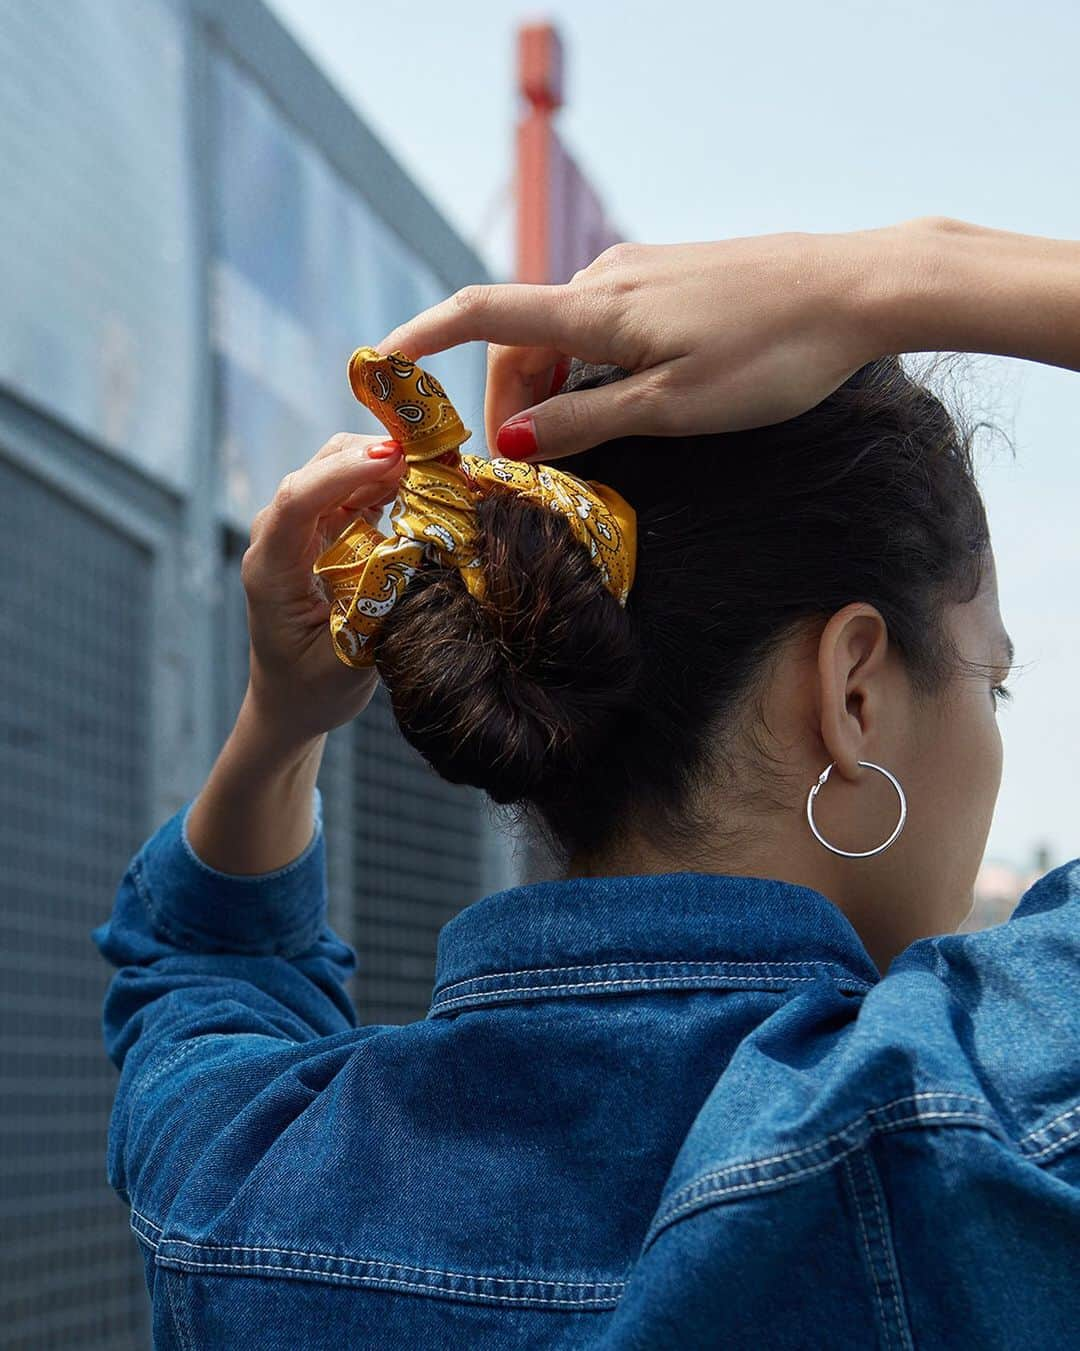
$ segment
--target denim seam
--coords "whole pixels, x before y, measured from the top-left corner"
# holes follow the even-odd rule
[[[205,1043],[205,1033],[203,1036],[186,1040],[175,1047],[158,1063],[151,1061],[147,1068],[143,1070],[136,1080],[140,1092],[144,1092],[154,1084],[159,1082],[169,1070],[197,1049],[202,1049]]]
[[[487,1293],[461,1289],[439,1284],[400,1280],[387,1276],[363,1275],[317,1270],[292,1264],[209,1262],[161,1255],[160,1251],[155,1262],[161,1267],[189,1271],[228,1271],[238,1274],[265,1272],[284,1272],[294,1277],[307,1276],[333,1282],[340,1281],[380,1288],[391,1287],[485,1302],[492,1301],[537,1307],[570,1306],[579,1308],[592,1305],[614,1308],[618,1303],[617,1297],[610,1295],[593,1298],[583,1296],[567,1299],[555,1297]],[[522,1278],[521,1285],[553,1284]],[[481,1282],[493,1279],[479,1276],[470,1279]]]
[[[162,1233],[161,1229],[143,1216],[132,1207],[130,1227],[137,1237],[143,1241],[156,1253]],[[141,1228],[137,1225],[136,1221],[156,1232],[158,1238],[152,1238],[149,1233],[144,1233]]]
[[[899,1295],[900,1284],[889,1230],[880,1197],[875,1167],[864,1141],[861,1147],[844,1158],[843,1165],[858,1218],[866,1258],[878,1305],[881,1329],[887,1347],[891,1348],[895,1339],[899,1341],[901,1351],[913,1351],[909,1324],[902,1310]],[[867,1194],[874,1207],[873,1225],[869,1224],[861,1193]],[[856,1177],[856,1160],[861,1166],[862,1179]],[[890,1315],[886,1301],[886,1294],[896,1318]],[[873,1230],[873,1247],[870,1236],[871,1226]]]
[[[903,1096],[871,1109],[839,1130],[813,1143],[772,1155],[731,1164],[705,1174],[680,1188],[674,1195],[673,1200],[703,1182],[714,1180],[726,1175],[777,1163],[813,1152],[847,1135],[865,1120],[885,1112],[894,1107],[930,1098],[936,1101],[972,1103],[984,1108],[988,1106],[984,1098],[957,1093],[947,1090],[926,1090],[913,1094]]]
[[[198,1244],[186,1240],[164,1237],[161,1227],[131,1207],[132,1219],[156,1232],[159,1242],[142,1233],[132,1222],[133,1231],[158,1253],[158,1264],[186,1269],[224,1269],[242,1272],[255,1269],[278,1270],[372,1284],[387,1282],[404,1287],[482,1299],[516,1300],[537,1304],[562,1304],[605,1303],[614,1306],[626,1282],[574,1282],[530,1277],[506,1278],[449,1271],[372,1258],[360,1259],[308,1251],[266,1246]],[[212,1263],[160,1253],[161,1245],[187,1248],[202,1254],[249,1254],[307,1258],[312,1260],[370,1267],[484,1284],[499,1284],[512,1287],[551,1288],[552,1295],[500,1295],[488,1292],[458,1289],[434,1282],[406,1282],[389,1276],[315,1270],[294,1264],[262,1264],[245,1261]],[[571,1299],[559,1299],[556,1292],[568,1293],[579,1289],[582,1294]],[[591,1292],[594,1298],[590,1298],[583,1292]]]
[[[1080,1116],[1080,1104],[1076,1104],[1053,1118],[1042,1126],[1026,1134],[1018,1142],[1022,1150],[1033,1160],[1040,1159],[1080,1136],[1080,1126],[1066,1134],[1042,1143],[1054,1128],[1068,1123],[1074,1118]],[[1042,1144],[1041,1148],[1034,1150],[1028,1147],[1037,1144]]]
[[[888,1343],[891,1345],[892,1338],[888,1320],[885,1314],[884,1304],[877,1269],[871,1253],[863,1209],[858,1196],[858,1185],[856,1181],[850,1157],[843,1159],[843,1168],[848,1181],[851,1198],[856,1212],[862,1243],[878,1309],[879,1324],[886,1331]]]
[[[132,1215],[136,1217],[139,1221],[155,1231],[159,1236],[163,1231],[162,1227],[158,1225],[147,1217],[141,1214],[136,1208],[132,1206],[131,1211]]]
[[[152,925],[173,945],[185,949],[189,946],[171,927],[159,910],[151,894],[148,881],[144,877],[143,865],[141,855],[137,855],[130,864],[130,870],[138,895],[142,901]]]
[[[819,968],[824,972],[843,973],[849,979],[869,989],[874,988],[871,984],[847,973],[847,969],[839,963],[810,961],[728,961],[720,959],[673,959],[665,962],[643,961],[626,961],[525,969],[496,972],[460,979],[436,991],[435,999],[442,999],[459,986],[518,977],[567,974],[572,972],[609,971],[629,968],[684,967],[708,967],[728,971],[751,969],[766,976],[777,968],[796,968],[802,970]]]
[[[129,866],[129,870],[152,926],[172,945],[186,952],[199,952],[203,950],[198,938],[185,937],[172,927],[153,898],[148,881],[145,876],[141,855],[135,855]],[[317,939],[322,927],[321,915],[310,936],[308,932],[312,927],[310,919],[302,926],[297,924],[282,933],[272,953],[246,952],[240,948],[229,949],[239,955],[268,956],[279,956],[288,960],[300,955]],[[259,875],[256,880],[262,880],[267,875]]]
[[[762,989],[780,987],[785,989],[795,983],[815,983],[821,978],[817,976],[778,976],[770,979],[766,976],[748,976],[718,975],[712,978],[701,974],[694,975],[647,978],[631,978],[522,986],[508,986],[497,989],[456,996],[448,1000],[434,999],[428,1014],[438,1014],[453,1007],[502,1000],[510,1002],[517,997],[543,993],[551,995],[619,988],[626,992],[655,987],[675,989],[713,989],[742,984],[756,985]],[[837,988],[843,988],[843,982],[837,982]]]
[[[181,1351],[197,1351],[188,1320],[185,1293],[180,1287],[178,1281],[170,1282],[164,1278],[163,1283],[166,1299]],[[171,1273],[165,1273],[166,1277]]]
[[[626,1282],[576,1282],[525,1277],[515,1278],[502,1278],[416,1266],[399,1262],[373,1258],[359,1259],[304,1250],[269,1246],[202,1244],[176,1238],[163,1240],[173,1246],[181,1246],[204,1252],[250,1253],[300,1257],[362,1265],[384,1266],[395,1270],[408,1271],[423,1275],[435,1275],[464,1280],[474,1280],[518,1286],[522,1284],[545,1285],[564,1290],[576,1289],[591,1290],[624,1288]]]
[[[924,1098],[973,1102],[985,1108],[984,1100],[960,1094],[924,1092],[897,1099],[865,1113],[840,1130],[810,1145],[758,1160],[746,1160],[705,1174],[680,1188],[672,1197],[667,1208],[656,1218],[645,1238],[642,1250],[649,1246],[666,1226],[685,1212],[714,1202],[723,1196],[781,1187],[800,1178],[809,1176],[833,1166],[865,1143],[865,1138],[905,1125],[948,1120],[955,1124],[980,1126],[1001,1137],[1000,1123],[987,1115],[959,1108],[940,1111],[917,1111],[913,1114],[882,1123],[872,1120],[890,1109]],[[756,1169],[819,1152],[847,1136],[846,1146],[822,1161],[769,1176],[721,1186],[704,1186],[727,1176],[745,1174]],[[861,1128],[867,1130],[864,1138],[850,1140],[851,1134]]]
[[[829,1169],[863,1146],[863,1141],[855,1141],[824,1161],[771,1178],[761,1179],[708,1190],[701,1195],[664,1214],[646,1238],[644,1247],[652,1243],[662,1230],[684,1212],[711,1204],[724,1195],[782,1188],[790,1183]],[[947,1118],[954,1124],[978,1126],[996,1133],[995,1123],[977,1114],[968,1115],[960,1112],[943,1112],[908,1116],[874,1129],[882,1133],[908,1124],[924,1122],[936,1118]]]
[[[880,1230],[882,1243],[891,1281],[892,1297],[904,1351],[914,1351],[909,1322],[901,1307],[900,1297],[902,1290],[891,1230],[887,1220],[887,1212],[878,1172],[869,1153],[863,1152],[869,1186]]]

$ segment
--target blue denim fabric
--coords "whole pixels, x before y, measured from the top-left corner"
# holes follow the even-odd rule
[[[299,859],[270,875],[235,878],[202,864],[185,839],[186,804],[139,849],[120,885],[112,917],[93,937],[116,971],[104,1005],[106,1046],[121,1074],[109,1135],[108,1178],[130,1208],[152,1298],[158,1348],[604,1348],[1058,1348],[1079,1345],[1080,1129],[1080,858],[1037,881],[1005,926],[912,944],[880,979],[851,924],[820,892],[783,881],[692,873],[572,880],[515,887],[474,902],[442,929],[429,1016],[406,1027],[359,1027],[342,983],[355,965],[352,953],[325,925],[325,848],[318,791],[315,836]]]

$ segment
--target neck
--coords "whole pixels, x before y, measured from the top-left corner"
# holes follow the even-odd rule
[[[572,856],[560,877],[650,876],[686,871],[781,880],[815,889],[833,903],[849,920],[878,969],[884,973],[894,956],[922,933],[910,932],[910,915],[887,904],[891,888],[879,885],[884,856],[867,859],[850,859],[834,855],[811,838],[808,844],[794,833],[777,830],[765,836],[758,820],[753,831],[742,831],[724,841],[704,840],[692,850],[692,857],[643,835],[629,836],[604,854]]]

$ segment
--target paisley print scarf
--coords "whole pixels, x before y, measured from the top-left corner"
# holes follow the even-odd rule
[[[355,396],[403,447],[406,464],[389,518],[394,533],[388,538],[366,520],[358,517],[314,562],[313,571],[327,582],[331,599],[330,629],[335,653],[347,665],[358,668],[373,665],[373,642],[382,622],[426,559],[459,569],[470,593],[480,601],[485,597],[483,561],[478,552],[477,500],[490,491],[516,491],[533,503],[562,514],[588,552],[609,591],[624,605],[633,582],[636,558],[636,514],[623,497],[606,485],[581,479],[547,465],[461,454],[458,449],[470,435],[437,379],[397,351],[384,357],[371,348],[358,348],[349,360],[348,375]]]

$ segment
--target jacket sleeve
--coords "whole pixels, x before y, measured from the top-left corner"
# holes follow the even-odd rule
[[[639,1259],[602,1344],[605,1351],[643,1351],[656,1347],[703,1348],[760,1345],[763,1329],[770,1351],[846,1351],[981,1348],[1009,1351],[1074,1345],[1080,1318],[1080,1295],[1075,1270],[1080,1214],[1077,1191],[1064,1174],[1024,1158],[982,1126],[957,1124],[882,1131],[827,1156],[810,1153],[787,1183],[777,1188],[761,1181],[722,1187],[664,1227]]]
[[[104,1007],[104,1037],[108,1055],[121,1072],[109,1130],[108,1173],[111,1184],[144,1217],[162,1216],[199,1156],[261,1095],[279,1128],[310,1099],[299,1070],[328,1038],[356,1027],[356,1014],[343,983],[356,966],[354,952],[326,926],[326,865],[321,793],[314,789],[315,826],[310,844],[291,864],[261,875],[232,875],[214,869],[196,857],[185,830],[193,799],[166,821],[137,851],[120,882],[111,918],[91,935],[100,952],[117,970],[108,987]]]
[[[787,1006],[789,1038],[770,1037],[766,1024],[751,1033],[715,1086],[684,1144],[678,1176],[669,1184],[611,1323],[605,1351],[752,1345],[765,1327],[769,1348],[994,1348],[1001,1351],[1076,1344],[1080,1307],[1076,1262],[1080,1224],[1080,858],[1043,875],[1025,894],[1009,922],[979,932],[922,939],[901,953],[852,1017],[836,1001],[815,1007],[809,994]]]

